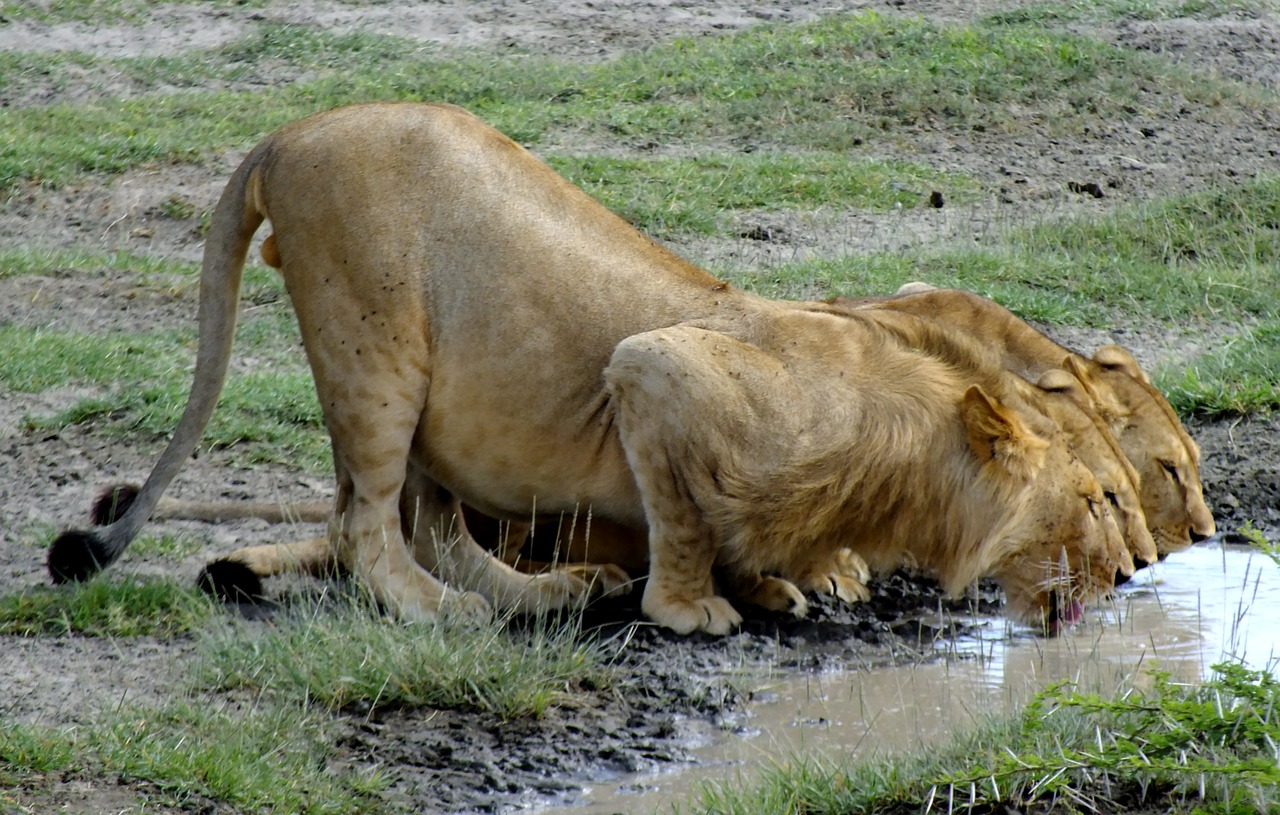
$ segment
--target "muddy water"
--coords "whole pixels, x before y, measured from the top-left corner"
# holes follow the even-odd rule
[[[1257,668],[1273,668],[1280,651],[1280,567],[1248,548],[1210,543],[1176,555],[1139,575],[1104,608],[1094,610],[1081,625],[1061,637],[1047,640],[998,620],[980,620],[976,636],[943,645],[944,658],[887,669],[759,678],[751,705],[722,730],[690,733],[703,744],[694,750],[697,764],[656,775],[616,778],[590,787],[584,805],[543,811],[578,815],[665,812],[693,801],[702,782],[747,783],[763,769],[796,753],[871,756],[880,752],[928,746],[991,715],[1015,709],[1048,684],[1068,678],[1097,691],[1150,683],[1145,671],[1157,666],[1188,682],[1207,677],[1211,665],[1229,655]]]

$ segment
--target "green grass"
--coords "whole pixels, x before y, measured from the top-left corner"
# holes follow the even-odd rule
[[[473,622],[396,623],[377,613],[370,603],[347,598],[310,609],[267,629],[236,627],[212,635],[206,643],[205,683],[222,691],[244,689],[311,701],[335,709],[428,707],[488,711],[506,719],[540,715],[571,687],[600,687],[608,682],[600,647],[582,639],[574,624],[535,623],[527,632],[510,631],[500,622],[486,625]]]
[[[367,601],[347,597],[297,601],[268,624],[233,621],[215,614],[213,604],[202,595],[166,581],[110,580],[100,577],[83,584],[30,591],[0,599],[0,633],[24,636],[175,636],[197,632],[201,655],[192,675],[199,691],[175,690],[176,698],[153,707],[123,705],[66,731],[0,719],[0,782],[21,788],[13,802],[35,801],[54,778],[78,773],[145,790],[148,798],[180,806],[205,801],[253,812],[377,812],[386,808],[381,793],[390,781],[375,767],[362,769],[342,759],[334,745],[344,727],[340,711],[398,708],[447,708],[487,712],[504,720],[541,715],[563,695],[604,688],[612,681],[602,645],[584,637],[573,621],[536,621],[510,628],[505,621],[405,624],[386,618]]]
[[[178,698],[154,709],[125,705],[99,717],[99,721],[65,730],[0,721],[0,783],[14,787],[17,801],[41,799],[36,792],[48,784],[47,775],[82,772],[102,783],[139,787],[151,802],[159,800],[176,807],[207,806],[210,800],[243,812],[307,813],[382,812],[378,795],[388,782],[378,772],[337,765],[334,746],[334,723],[299,706],[260,700],[251,705],[233,703],[223,699]]]
[[[611,209],[644,231],[663,234],[684,233],[717,234],[729,227],[728,213],[769,209],[805,210],[828,206],[881,211],[919,206],[934,189],[944,193],[947,199],[958,203],[975,198],[977,186],[971,179],[904,162],[857,160],[829,153],[715,156],[693,159],[628,159],[593,156],[552,156],[549,164]]]
[[[1023,318],[1052,325],[1149,327],[1163,324],[1191,330],[1223,321],[1241,325],[1241,334],[1200,358],[1158,371],[1157,382],[1180,412],[1212,415],[1266,412],[1280,406],[1280,227],[1280,177],[1264,176],[1234,187],[1186,195],[1123,209],[1102,217],[1068,220],[1007,232],[998,243],[984,249],[952,249],[914,254],[850,254],[834,259],[817,259],[746,272],[720,267],[715,272],[738,285],[769,296],[814,298],[891,293],[904,283],[915,280],[975,291],[998,301]]]
[[[50,728],[35,726],[27,726],[5,719],[0,719],[0,783],[6,787],[15,786],[23,776],[53,772],[75,766],[76,754],[73,737]]]
[[[386,782],[380,775],[333,767],[334,723],[300,705],[265,702],[246,707],[223,701],[183,699],[158,709],[136,708],[116,711],[89,735],[88,750],[106,773],[153,784],[179,802],[195,794],[250,812],[327,813],[382,812],[377,795]]]
[[[55,416],[28,419],[28,427],[46,430],[90,422],[102,422],[106,431],[119,437],[145,435],[163,439],[172,432],[186,403],[193,368],[194,336],[190,329],[133,334],[91,335],[12,327],[0,327],[0,384],[16,392],[37,392],[70,384],[101,387],[102,393],[81,399]],[[290,314],[282,311],[276,318],[249,322],[241,330],[238,357],[253,356],[282,364],[230,376],[203,442],[210,450],[245,445],[248,462],[280,461],[315,472],[329,468],[331,459],[312,380],[301,354],[291,345],[298,332]]]
[[[1089,325],[1121,324],[1132,319],[1186,322],[1280,317],[1280,223],[1280,177],[1264,177],[1235,187],[1192,194],[1124,209],[1103,217],[1062,221],[1009,232],[994,247],[977,250],[957,249],[914,255],[851,255],[837,259],[798,263],[740,276],[720,270],[744,285],[770,294],[785,295],[806,284],[833,294],[888,294],[910,279],[975,290],[999,300],[1025,318],[1060,324]]]
[[[835,16],[809,25],[761,26],[737,35],[698,41],[679,41],[598,65],[572,66],[545,59],[427,58],[415,42],[370,36],[329,35],[302,28],[272,29],[215,54],[176,58],[159,69],[153,62],[140,74],[157,73],[164,92],[88,103],[11,109],[0,126],[0,190],[25,180],[60,186],[91,173],[117,173],[149,163],[201,160],[215,152],[244,149],[279,125],[318,110],[373,99],[450,101],[470,108],[519,141],[534,142],[566,128],[619,140],[635,137],[663,143],[697,140],[841,153],[883,140],[913,139],[912,126],[953,132],[1079,129],[1100,116],[1121,121],[1132,116],[1142,87],[1158,85],[1170,91],[1148,104],[1175,105],[1177,95],[1220,104],[1218,114],[1229,117],[1234,104],[1256,104],[1227,82],[1174,77],[1161,62],[1080,37],[1024,26],[945,26],[923,20],[864,14]],[[229,72],[239,60],[283,62],[320,75],[273,90],[170,92],[182,75],[199,76],[221,63]]]
[[[99,276],[106,272],[127,273],[140,289],[176,296],[190,295],[192,324],[196,318],[199,264],[165,257],[137,254],[125,251],[97,252],[77,249],[19,248],[15,249],[0,249],[0,279],[27,275],[92,277]],[[283,301],[285,294],[281,278],[275,270],[252,262],[245,267],[241,296],[243,302],[255,305],[264,305]]]
[[[1184,369],[1167,369],[1158,371],[1154,383],[1165,392],[1174,408],[1182,413],[1198,413],[1206,415],[1234,415],[1265,414],[1280,408],[1280,320],[1272,320],[1243,330],[1239,336],[1227,339],[1221,347],[1200,356]]]
[[[180,535],[170,534],[152,535],[143,533],[134,539],[123,557],[127,560],[132,557],[162,557],[176,560],[195,554],[203,547],[202,543],[194,538]]]
[[[198,265],[178,262],[169,259],[120,251],[107,253],[78,250],[38,248],[0,248],[0,279],[35,274],[53,276],[71,274],[90,276],[106,271],[135,273],[142,279],[165,275],[177,275],[194,276],[198,270]]]
[[[7,2],[1,7],[6,17],[19,20],[34,20],[47,23],[86,22],[99,24],[139,23],[145,20],[155,11],[157,6],[180,6],[186,4],[203,4],[257,8],[265,5],[268,0],[171,0],[161,3],[144,0],[51,0],[47,2],[29,2],[18,0],[15,2]]]
[[[39,587],[0,597],[0,633],[21,636],[73,635],[117,638],[144,636],[168,638],[188,634],[204,625],[213,615],[213,606],[205,596],[193,588],[183,587],[169,580],[143,580],[128,575],[114,579],[110,576],[100,576],[87,582],[55,587]]]
[[[765,772],[757,784],[709,786],[694,811],[731,815],[790,813],[841,815],[854,813],[1038,811],[1055,803],[1069,812],[1148,811],[1225,815],[1275,811],[1280,805],[1280,768],[1275,761],[1275,745],[1280,742],[1280,684],[1268,671],[1251,671],[1234,664],[1222,664],[1201,687],[1174,684],[1167,674],[1154,672],[1152,690],[1100,695],[1058,686],[1041,693],[1016,719],[993,722],[940,748],[858,763],[837,759],[821,762],[800,758]]]
[[[1272,0],[1059,0],[1055,2],[1034,3],[990,14],[984,19],[993,23],[1014,24],[1057,25],[1085,21],[1124,18],[1153,21],[1188,17],[1206,19],[1242,13],[1250,13],[1276,10],[1277,4]]]

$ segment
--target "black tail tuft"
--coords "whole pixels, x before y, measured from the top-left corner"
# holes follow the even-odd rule
[[[197,584],[203,591],[225,603],[259,603],[265,600],[264,590],[260,577],[244,564],[236,561],[224,559],[211,562],[204,567],[197,579]]]
[[[91,511],[91,520],[94,526],[106,526],[116,522],[132,505],[140,492],[140,487],[132,484],[121,484],[104,490],[94,502]]]
[[[101,538],[95,533],[76,530],[62,532],[51,544],[47,558],[47,565],[51,578],[55,584],[84,581],[103,569],[112,560]]]

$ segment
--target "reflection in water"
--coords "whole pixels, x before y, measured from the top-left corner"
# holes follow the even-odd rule
[[[1069,679],[1085,689],[1106,692],[1125,686],[1149,686],[1148,670],[1157,666],[1178,681],[1196,682],[1207,676],[1212,665],[1226,658],[1241,660],[1254,669],[1273,668],[1280,653],[1280,628],[1272,623],[1280,614],[1280,567],[1249,548],[1206,544],[1175,555],[1140,574],[1105,607],[1063,636],[1048,640],[998,620],[986,620],[975,637],[946,644],[947,658],[929,663],[868,671],[766,678],[742,719],[745,727],[695,751],[700,764],[685,771],[623,779],[591,789],[586,805],[558,810],[576,815],[622,812],[657,812],[688,802],[700,782],[750,778],[756,770],[801,751],[810,756],[831,753],[869,757],[882,752],[926,746],[995,715],[1018,708],[1048,684]]]

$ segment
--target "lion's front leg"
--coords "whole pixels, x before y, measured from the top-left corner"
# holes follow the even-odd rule
[[[698,630],[722,636],[741,623],[742,618],[728,600],[715,594],[712,572],[720,549],[720,537],[702,513],[695,496],[713,489],[714,474],[706,470],[693,437],[715,418],[702,410],[707,383],[696,378],[700,331],[676,327],[630,337],[618,345],[606,374],[622,446],[640,492],[649,529],[649,576],[642,600],[642,611],[656,622],[684,635]]]

